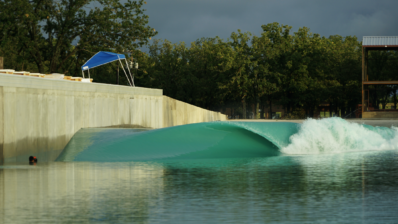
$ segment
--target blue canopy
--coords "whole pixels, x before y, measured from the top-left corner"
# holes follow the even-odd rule
[[[123,54],[119,54],[110,52],[100,51],[91,58],[81,67],[83,72],[84,71],[98,66],[105,64],[121,59],[125,59],[125,55]]]

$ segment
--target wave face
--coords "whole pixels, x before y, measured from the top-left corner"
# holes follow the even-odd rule
[[[283,154],[307,154],[334,153],[371,150],[398,149],[398,129],[394,127],[390,128],[369,126],[351,123],[339,118],[330,118],[319,120],[308,119],[301,124],[287,122],[211,122],[185,125],[153,130],[127,129],[103,129],[97,128],[83,129],[76,133],[56,161],[91,161],[106,162],[164,160],[177,159],[199,159],[243,158],[275,156]]]
[[[279,148],[287,146],[290,136],[297,133],[299,125],[295,123],[285,122],[270,123],[254,122],[210,122],[185,125],[142,132],[134,132],[123,129],[82,129],[73,137],[57,160],[58,161],[89,161],[108,162],[127,161],[177,159],[188,159],[241,158],[275,156],[280,154]]]
[[[298,132],[290,137],[290,145],[281,148],[281,152],[287,154],[308,154],[331,153],[351,152],[355,151],[374,150],[385,150],[398,149],[398,129],[395,127],[390,128],[382,127],[375,127],[367,125],[363,125],[354,123],[350,123],[340,118],[330,118],[319,120],[309,119],[303,122]]]

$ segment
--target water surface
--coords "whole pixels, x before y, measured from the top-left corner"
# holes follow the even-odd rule
[[[112,130],[85,132],[86,137],[78,140],[79,134],[69,145],[70,152],[64,152],[57,162],[39,163],[35,166],[24,164],[7,164],[0,167],[0,223],[281,223],[398,223],[398,154],[395,129],[356,125],[352,126],[339,120],[311,121],[298,127],[286,123],[284,131],[279,132],[273,127],[243,125],[227,126],[212,125],[183,127],[181,134],[178,129],[166,129],[196,141],[195,146],[188,149],[189,153],[181,153],[187,142],[181,144],[170,135],[162,142],[160,130],[144,132]],[[152,134],[158,141],[146,145],[138,155],[138,149],[127,152],[123,145],[132,140],[139,141],[137,136],[147,136]],[[196,137],[208,133],[203,128],[213,133],[208,142],[197,141]],[[162,156],[154,156],[161,145],[170,141],[174,147],[165,146]],[[228,152],[219,148],[224,146],[233,147],[233,157],[223,158]],[[105,161],[112,149],[120,154]],[[122,147],[115,147],[109,144],[109,136]],[[256,155],[262,145],[268,153]],[[234,147],[238,142],[244,142],[246,146]],[[215,156],[209,153],[209,149],[215,150]],[[82,161],[88,158],[99,161]],[[274,129],[274,135],[266,133]],[[128,157],[131,161],[125,161],[124,157]],[[201,155],[197,159],[192,155]],[[187,130],[196,133],[191,135]],[[93,153],[99,148],[98,154]]]

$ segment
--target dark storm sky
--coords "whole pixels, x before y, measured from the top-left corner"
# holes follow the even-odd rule
[[[218,36],[226,40],[234,30],[240,29],[244,31],[249,31],[254,35],[259,35],[261,31],[261,25],[274,22],[292,26],[294,31],[303,26],[310,28],[311,32],[326,36],[338,34],[343,36],[356,35],[361,41],[363,36],[398,36],[398,0],[198,0],[194,1],[188,0],[147,0],[146,13],[149,17],[149,25],[159,32],[154,38],[159,39],[167,39],[174,43],[183,41],[188,44],[202,37],[213,37]]]

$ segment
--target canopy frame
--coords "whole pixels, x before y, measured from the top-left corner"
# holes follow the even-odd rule
[[[90,78],[90,71],[89,73],[90,68],[93,68],[106,64],[116,61],[119,61],[120,65],[121,65],[127,79],[130,85],[130,86],[135,87],[134,80],[134,79],[131,74],[131,72],[128,66],[127,61],[127,60],[123,54],[117,54],[112,52],[108,52],[100,51],[89,59],[81,68],[82,68],[82,75],[84,79],[85,77],[84,71],[87,70],[89,78]],[[105,55],[109,55],[109,59],[106,59],[96,63],[96,61],[92,62],[91,61],[93,59],[95,59],[96,55],[100,55],[98,54]],[[121,60],[123,60],[124,59],[131,79],[131,82],[129,78]]]

